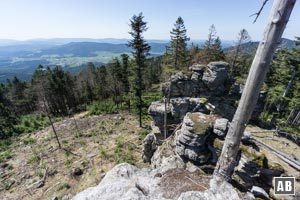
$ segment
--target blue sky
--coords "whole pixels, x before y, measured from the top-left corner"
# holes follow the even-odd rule
[[[269,1],[257,23],[253,24],[254,18],[248,17],[259,10],[263,0],[0,0],[0,38],[21,40],[37,38],[130,38],[128,33],[129,29],[128,23],[133,14],[143,13],[150,29],[145,34],[145,38],[150,39],[169,39],[170,31],[178,16],[183,17],[190,38],[194,40],[201,39],[206,39],[209,27],[212,23],[215,25],[219,36],[224,40],[235,40],[240,29],[246,28],[253,40],[259,40],[262,36],[263,31],[268,19],[271,6],[274,1]],[[292,39],[296,36],[300,36],[300,7],[299,2],[297,2],[283,37]]]

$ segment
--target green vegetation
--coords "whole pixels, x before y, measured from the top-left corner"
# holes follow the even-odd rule
[[[300,38],[296,38],[295,43],[295,47],[290,50],[284,49],[278,52],[277,53],[274,60],[272,64],[266,81],[267,89],[267,96],[264,111],[261,116],[261,120],[266,123],[272,125],[276,125],[282,130],[299,135],[299,121],[294,117],[290,116],[292,111],[299,112],[300,104],[300,75],[299,71],[300,67],[300,59],[299,61],[300,53]]]
[[[142,129],[139,133],[139,140],[143,141],[142,140],[152,131],[147,129]]]
[[[12,141],[9,139],[3,139],[5,140],[0,140],[0,152],[1,152],[5,151],[9,149],[11,144],[12,144]]]
[[[247,30],[243,29],[239,32],[235,47],[223,51],[221,39],[217,35],[216,26],[210,25],[208,37],[203,47],[193,44],[187,45],[189,38],[182,18],[178,17],[170,34],[171,40],[166,53],[162,56],[148,58],[151,48],[142,35],[148,28],[142,13],[138,15],[134,15],[130,20],[130,33],[132,40],[128,43],[132,51],[132,55],[127,55],[128,48],[125,44],[121,45],[122,50],[111,50],[113,45],[106,46],[112,51],[104,51],[99,45],[90,43],[82,43],[80,47],[75,44],[66,45],[43,52],[44,58],[50,63],[60,62],[67,63],[68,67],[72,68],[78,63],[87,65],[77,75],[73,75],[58,66],[50,68],[39,65],[35,71],[30,81],[24,82],[15,77],[0,86],[0,139],[8,138],[21,133],[27,133],[42,129],[50,124],[49,119],[55,121],[61,117],[71,117],[77,112],[87,110],[90,115],[109,114],[125,110],[138,115],[140,124],[150,119],[146,112],[152,101],[161,100],[162,96],[159,85],[167,80],[169,76],[179,70],[187,71],[189,66],[195,63],[206,64],[211,61],[227,60],[232,66],[231,76],[238,83],[243,83],[252,60],[256,44],[252,44]],[[263,122],[279,126],[282,130],[299,134],[298,123],[285,123],[292,110],[299,110],[299,55],[299,48],[288,50],[278,51],[264,88],[268,92],[264,111],[259,119]],[[83,134],[75,131],[76,138],[94,136],[94,134]],[[27,138],[23,143],[29,145],[35,143],[34,139]],[[99,65],[99,60],[92,60],[100,57],[105,60],[105,64]],[[152,45],[153,52],[161,48],[161,45]],[[81,63],[78,61],[85,56],[90,56]],[[299,37],[294,44],[299,47]],[[207,99],[201,99],[205,104]],[[206,128],[201,125],[199,129]],[[16,62],[21,61],[16,58]]]
[[[114,155],[116,163],[121,163],[125,162],[127,163],[134,164],[134,158],[133,153],[136,148],[136,145],[132,143],[128,142],[126,142],[124,137],[123,136],[119,136],[116,140],[116,145],[114,153]]]
[[[199,121],[201,120],[197,119],[197,115],[195,115],[191,113],[189,116],[190,117],[194,124],[194,130],[196,134],[205,134],[211,127],[212,129],[212,125],[210,123]]]
[[[29,137],[30,138],[25,138],[23,141],[24,144],[27,145],[35,144],[36,143],[36,139]]]
[[[66,189],[66,190],[71,188],[71,186],[67,183],[64,183],[60,184],[57,190],[58,191],[60,191]]]
[[[0,164],[2,162],[6,162],[7,160],[12,158],[14,155],[11,151],[7,150],[8,151],[1,152],[0,155]]]
[[[251,149],[248,149],[250,148],[243,145],[242,146],[241,144],[240,149],[244,154],[245,152],[245,155],[258,165],[258,166],[262,168],[266,168],[268,167],[267,164],[267,159],[265,155],[265,154],[258,152],[255,151]]]
[[[136,107],[137,107],[139,111],[138,116],[139,114],[139,126],[142,127],[142,116],[143,102],[142,95],[144,88],[144,77],[146,65],[146,58],[151,48],[144,39],[142,35],[148,28],[147,27],[147,22],[143,21],[144,16],[143,16],[141,12],[138,16],[134,15],[130,21],[130,23],[131,31],[129,32],[133,39],[127,44],[133,49],[133,56],[135,60],[134,71],[134,94],[136,98],[135,100],[136,102]]]
[[[171,38],[170,47],[168,47],[168,50],[166,54],[167,56],[169,53],[172,58],[172,65],[174,69],[178,69],[187,68],[188,56],[187,45],[187,41],[191,40],[186,36],[186,34],[187,30],[186,30],[183,19],[179,16],[174,25],[174,27],[170,33],[171,34]]]
[[[19,123],[15,126],[19,133],[29,133],[40,129],[45,127],[49,125],[49,120],[45,115],[41,114],[30,114],[26,115],[20,116]],[[55,120],[58,121],[58,119]]]
[[[109,114],[116,113],[118,110],[117,106],[111,101],[105,101],[103,102],[96,102],[91,104],[88,108],[89,114],[92,115]]]
[[[34,152],[28,160],[27,163],[30,164],[34,164],[39,162],[40,160],[40,158],[36,152]]]

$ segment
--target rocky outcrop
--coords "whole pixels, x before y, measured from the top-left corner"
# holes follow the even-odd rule
[[[174,75],[173,74],[168,82],[162,85],[162,90],[165,96],[172,98],[175,97],[187,97],[196,96],[198,92],[198,81],[193,81],[186,75],[182,73],[184,72],[179,72]]]
[[[157,192],[158,179],[154,177],[154,176],[149,169],[143,169],[141,170],[132,165],[125,163],[114,166],[114,168],[107,173],[98,186],[91,187],[81,192],[74,197],[73,196],[73,200],[83,200],[81,199],[90,200],[96,200],[100,199],[102,200],[129,199],[133,200],[150,199],[150,197],[153,199],[164,199],[161,192]]]
[[[208,114],[210,113],[213,108],[214,107],[209,104],[205,102],[208,101],[204,98],[198,98],[183,97],[179,98],[171,98],[169,104],[167,104],[167,121],[168,125],[172,124],[176,124],[180,123],[187,112],[202,112]],[[165,103],[156,101],[157,102],[152,102],[148,110],[148,113],[152,118],[155,126],[159,127],[160,130],[163,131],[164,123],[165,107]]]
[[[257,186],[253,186],[251,189],[251,194],[252,192],[255,197],[259,197],[265,199],[269,199],[269,195],[267,194],[265,190]]]
[[[176,151],[178,155],[184,158],[194,162],[198,164],[202,164],[207,162],[212,155],[210,154],[212,153],[208,147],[207,139],[212,132],[212,125],[214,121],[214,117],[212,115],[208,115],[198,112],[196,113],[189,113],[184,117],[181,129],[177,131],[176,136],[177,134],[176,141]]]
[[[221,119],[216,119],[214,125],[213,132],[220,137],[224,138],[225,137],[228,130],[229,123],[228,119],[224,118],[219,118]]]
[[[157,173],[148,169],[139,169],[132,165],[125,163],[116,166],[108,172],[102,180],[97,186],[89,188],[79,193],[73,197],[73,200],[113,200],[117,199],[122,200],[169,200],[173,199],[188,200],[199,199],[209,200],[214,199],[218,200],[229,199],[239,199],[239,194],[232,186],[226,183],[217,188],[209,189],[209,177],[201,176],[189,172],[182,169],[177,169],[169,170],[163,173]]]
[[[274,177],[279,177],[283,172],[284,174],[284,169],[278,163],[274,163],[272,160],[268,160],[263,153],[257,151],[250,146],[241,146],[241,153],[238,165],[236,167],[233,176],[233,180],[239,183],[239,187],[243,190],[249,190],[255,186],[261,187],[267,191],[272,187],[272,182]],[[258,195],[252,193],[256,196]]]
[[[225,62],[211,62],[206,66],[198,64],[193,65],[189,68],[191,72],[189,76],[182,73],[184,72],[179,72],[171,76],[170,81],[162,85],[162,90],[165,96],[170,98],[177,97],[197,97],[202,94],[208,94],[210,93],[215,95],[217,94],[221,94],[225,91],[225,87],[226,83],[229,79],[229,74],[228,72],[229,68],[229,64]]]
[[[143,149],[143,153],[142,157],[144,162],[150,162],[150,161],[152,157],[154,152],[155,152],[157,143],[156,144],[156,139],[155,134],[151,133],[147,135],[144,139],[143,144],[144,148]]]
[[[207,65],[207,68],[204,73],[203,76],[202,80],[205,85],[207,86],[209,90],[215,93],[223,93],[225,90],[225,86],[226,82],[229,78],[229,74],[228,72],[229,68],[229,64],[225,62],[220,62],[212,62]]]
[[[229,199],[234,200],[238,200],[242,199],[239,195],[231,185],[225,182],[221,185],[219,185],[217,189],[210,188],[210,189],[203,192],[195,191],[193,191],[182,193],[178,200],[220,200]]]
[[[158,173],[163,173],[171,169],[178,168],[182,169],[186,167],[186,165],[182,158],[175,153],[174,138],[174,136],[170,136],[165,142],[160,145],[154,153],[151,159],[151,168],[157,172]]]
[[[159,127],[162,131],[163,130],[164,122],[165,108],[165,104],[163,102],[155,101],[154,103],[153,101],[148,109],[148,113],[152,118],[154,125],[155,126]],[[170,121],[172,118],[169,106],[168,108],[167,106],[167,115]]]

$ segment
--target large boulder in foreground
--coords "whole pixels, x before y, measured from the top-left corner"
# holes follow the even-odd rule
[[[218,200],[231,199],[235,200],[240,199],[237,191],[232,186],[227,183],[215,189],[209,189],[209,183],[210,177],[204,176],[200,176],[181,169],[172,169],[162,174],[158,174],[148,169],[139,169],[132,165],[126,163],[122,163],[111,169],[97,186],[89,188],[79,193],[73,197],[73,200],[116,200],[114,199],[123,200],[169,200],[173,199],[188,200],[199,199],[209,200],[213,199]]]

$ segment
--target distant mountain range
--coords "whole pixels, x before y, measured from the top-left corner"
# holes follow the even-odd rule
[[[255,52],[259,44],[259,42],[249,42],[242,44],[241,47],[246,53],[251,54]],[[287,49],[293,49],[291,48],[295,47],[294,43],[295,42],[289,39],[283,38],[278,48]],[[230,53],[234,50],[234,46],[230,46],[232,47],[224,48],[224,52],[226,53]]]
[[[30,79],[33,73],[39,64],[52,67],[57,65],[61,66],[66,70],[76,73],[84,68],[88,62],[92,62],[96,65],[109,62],[115,57],[117,57],[124,53],[130,54],[131,50],[127,45],[127,39],[88,39],[80,38],[70,39],[40,39],[24,41],[6,40],[0,40],[0,83],[6,81],[6,79],[11,79],[15,76],[23,80],[27,80]],[[149,40],[148,42],[151,47],[150,56],[157,56],[162,55],[165,51],[168,41],[158,40]]]
[[[23,41],[0,39],[0,83],[6,81],[6,79],[11,79],[15,76],[23,80],[29,80],[39,64],[47,66],[61,65],[64,69],[75,73],[83,69],[89,61],[98,65],[109,62],[112,58],[120,56],[123,53],[131,54],[131,49],[126,44],[128,43],[128,39],[117,39],[111,38],[101,39],[79,38],[55,38],[51,39],[36,39]],[[150,56],[157,56],[162,55],[169,44],[169,41],[165,40],[147,40],[147,41],[151,47]],[[221,41],[225,52],[230,52],[234,43],[231,41]],[[243,44],[246,49],[252,52],[257,48],[258,42],[252,42]],[[293,46],[293,41],[284,38],[283,42],[283,46],[290,48]],[[189,42],[189,44],[196,44],[200,46],[204,44],[205,40],[194,40]]]

